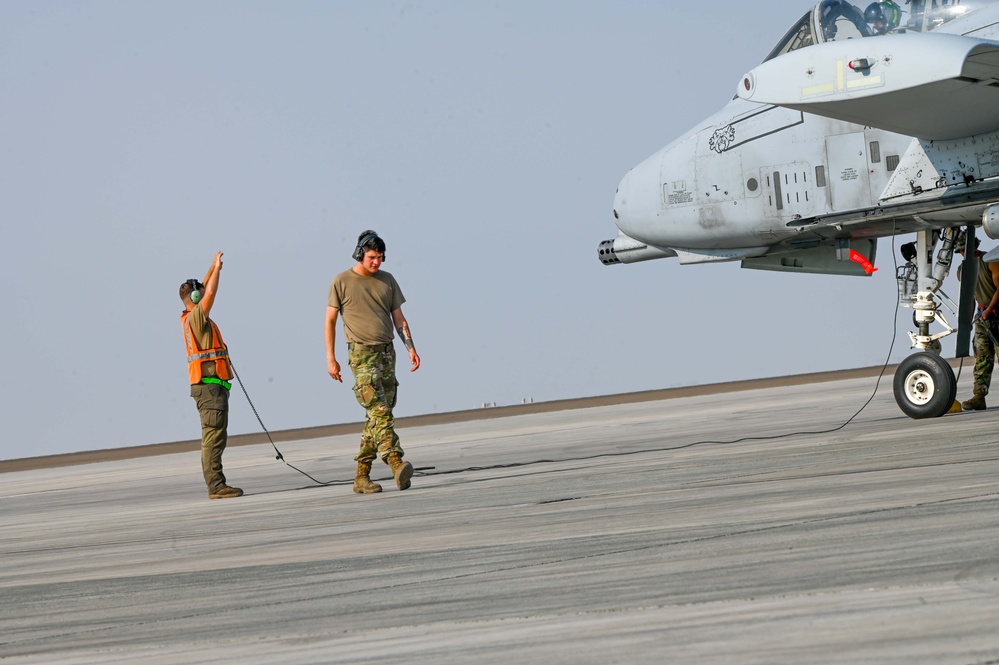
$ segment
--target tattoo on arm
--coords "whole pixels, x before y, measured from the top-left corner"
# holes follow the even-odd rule
[[[407,349],[413,349],[414,345],[411,333],[409,329],[408,322],[405,322],[396,329],[400,337]]]

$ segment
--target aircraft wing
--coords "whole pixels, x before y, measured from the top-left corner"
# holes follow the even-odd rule
[[[995,110],[999,101],[999,43],[959,35],[930,33],[907,33],[830,42],[799,49],[765,62],[745,75],[738,87],[738,95],[745,100],[779,106],[929,140],[957,139],[999,130],[999,115]]]
[[[977,182],[967,186],[962,184],[940,187],[930,191],[914,193],[896,197],[875,207],[839,212],[795,221],[788,224],[788,228],[795,228],[802,232],[802,237],[815,236],[827,239],[841,237],[845,233],[852,238],[882,237],[934,228],[943,228],[956,225],[976,224],[982,222],[981,206],[994,202],[999,194],[999,180]],[[794,245],[802,240],[792,240],[787,244]]]

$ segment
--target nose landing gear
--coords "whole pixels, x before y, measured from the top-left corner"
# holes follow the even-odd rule
[[[894,377],[893,390],[896,402],[903,413],[914,419],[935,418],[948,412],[954,404],[957,390],[956,380],[951,366],[940,354],[940,339],[958,331],[958,357],[967,356],[967,335],[950,326],[940,309],[937,299],[937,294],[950,269],[954,252],[965,249],[957,246],[959,242],[974,247],[974,227],[969,227],[961,240],[957,226],[943,230],[940,234],[942,244],[934,264],[932,254],[938,231],[926,230],[917,233],[917,247],[908,246],[902,250],[907,263],[899,268],[897,275],[900,301],[904,306],[913,308],[917,333],[909,332],[913,348],[918,350],[899,364]],[[973,262],[974,251],[966,252],[958,317],[959,327],[964,331],[970,329],[971,314],[974,306],[973,288],[977,263]],[[933,321],[943,326],[944,332],[931,335],[928,328]]]
[[[912,419],[934,418],[947,413],[955,401],[957,390],[957,385],[952,369],[945,359],[931,351],[922,351],[909,356],[901,362],[894,376],[893,388],[896,402],[903,412]]]

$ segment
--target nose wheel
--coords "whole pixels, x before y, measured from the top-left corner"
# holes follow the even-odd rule
[[[909,356],[901,362],[894,376],[893,389],[896,402],[902,411],[911,418],[916,419],[939,417],[949,411],[956,397],[957,387],[952,368],[940,355],[930,352],[920,352]]]

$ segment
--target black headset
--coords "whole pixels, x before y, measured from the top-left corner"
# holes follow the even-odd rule
[[[366,250],[365,250],[364,245],[373,239],[379,238],[378,233],[372,232],[361,237],[357,244],[352,256],[354,260],[359,262],[362,261]],[[382,252],[382,261],[385,261],[385,252]]]
[[[188,279],[185,283],[189,285],[192,290],[189,296],[193,304],[197,304],[201,299],[203,295],[201,289],[204,288],[200,284],[196,279]]]

